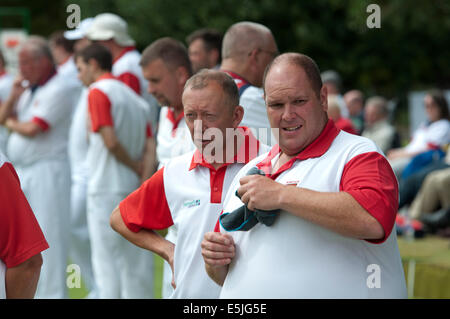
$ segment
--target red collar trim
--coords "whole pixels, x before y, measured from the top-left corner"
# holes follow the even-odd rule
[[[171,109],[169,106],[167,114],[167,118],[173,125],[172,130],[172,134],[174,134],[180,122],[183,118],[184,117],[184,113],[183,111],[179,114],[177,118],[175,118],[175,114],[172,107]]]
[[[319,136],[309,145],[301,152],[291,159],[278,169],[279,170],[272,175],[272,161],[279,153],[280,155],[281,150],[278,144],[273,147],[265,159],[256,165],[260,169],[268,176],[275,180],[281,173],[289,169],[290,169],[296,160],[305,160],[310,158],[314,158],[322,156],[329,148],[336,137],[339,133],[339,131],[336,127],[333,121],[329,119],[325,127]]]
[[[222,168],[234,163],[241,163],[246,164],[250,161],[257,157],[259,152],[260,142],[256,138],[248,127],[243,126],[237,128],[244,138],[244,141],[237,152],[234,156],[231,162],[228,161],[218,168],[219,171]],[[208,163],[197,148],[192,158],[189,170],[193,169],[200,165],[209,168],[211,171],[216,169],[209,163]]]
[[[96,82],[107,79],[116,79],[116,77],[115,77],[109,72],[102,74],[101,76],[97,78],[94,82]]]
[[[0,77],[4,76],[6,73],[6,71],[4,70],[0,72]]]
[[[137,48],[134,46],[128,46],[130,47],[125,47],[120,53],[113,61],[113,65],[114,64],[122,57],[127,53],[131,51],[133,51]]]
[[[232,77],[235,80],[238,87],[239,88],[247,84],[251,84],[246,79],[239,75],[233,72],[226,70],[221,70],[221,71],[226,73]]]

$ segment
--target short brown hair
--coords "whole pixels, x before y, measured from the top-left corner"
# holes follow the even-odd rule
[[[192,70],[191,65],[186,47],[179,41],[175,39],[169,37],[165,37],[155,41],[151,44],[143,51],[140,62],[140,66],[143,67],[147,66],[150,63],[157,59],[161,59],[165,63],[168,68],[173,69],[180,67],[184,67],[187,71],[189,75],[192,75]]]
[[[264,73],[263,80],[263,87],[265,91],[265,82],[267,75],[273,66],[275,66],[282,62],[286,61],[291,64],[298,66],[304,70],[308,78],[312,88],[316,93],[319,98],[320,94],[320,91],[323,85],[321,77],[319,68],[314,60],[308,56],[300,53],[284,53],[275,58],[267,67]]]
[[[226,97],[226,102],[229,106],[233,108],[239,104],[239,92],[234,80],[229,75],[224,72],[218,70],[202,69],[186,81],[184,89],[185,91],[187,88],[196,89],[201,89],[206,87],[212,81],[216,82],[222,89]]]
[[[110,52],[107,48],[102,45],[98,43],[92,43],[75,54],[75,60],[80,57],[87,64],[89,60],[94,59],[102,70],[111,72],[112,68],[112,56]]]

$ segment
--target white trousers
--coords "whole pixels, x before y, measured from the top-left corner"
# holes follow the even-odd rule
[[[90,292],[89,296],[96,298],[97,295],[91,260],[91,250],[88,226],[87,221],[87,177],[79,176],[72,176],[71,199],[70,230],[69,258],[72,262],[80,267],[81,275],[87,288]]]
[[[49,245],[49,249],[42,252],[43,262],[35,298],[45,298],[58,299],[67,297],[66,273],[68,250],[70,207],[70,170],[68,162],[64,161],[41,161],[26,167],[15,166],[20,180],[22,189],[32,209]]]
[[[91,243],[92,259],[92,263],[97,287],[100,298],[112,299],[125,298],[153,298],[153,253],[136,246],[125,239],[111,228],[109,221],[110,215],[114,209],[128,194],[88,194],[87,200],[88,210],[88,225]]]

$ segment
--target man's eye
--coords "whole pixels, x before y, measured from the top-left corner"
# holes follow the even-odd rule
[[[280,103],[273,103],[268,105],[270,106],[268,107],[274,108],[278,108],[282,107],[282,104]]]

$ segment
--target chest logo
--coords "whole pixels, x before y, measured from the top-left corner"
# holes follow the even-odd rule
[[[200,199],[196,199],[198,200],[193,200],[184,202],[183,205],[186,208],[190,208],[195,207],[200,205]]]

